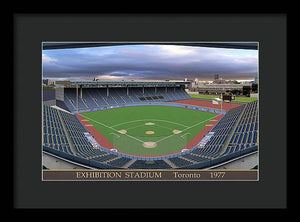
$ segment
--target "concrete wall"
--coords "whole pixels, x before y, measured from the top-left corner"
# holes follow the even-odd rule
[[[54,99],[55,100],[51,100],[43,101],[43,104],[50,106],[52,106],[56,105],[56,100]]]
[[[258,96],[259,98],[258,93],[254,94],[250,94],[250,97],[253,97],[258,98]]]
[[[54,100],[55,100],[55,91],[57,90],[43,90],[43,101]]]
[[[70,112],[69,108],[67,107],[63,101],[57,100],[56,101],[56,106],[57,106],[61,108]]]
[[[55,96],[56,100],[63,101],[64,101],[64,88],[62,87],[57,86],[55,92]]]

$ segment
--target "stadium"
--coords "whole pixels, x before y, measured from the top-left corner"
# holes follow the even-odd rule
[[[187,81],[57,81],[54,90],[43,90],[42,121],[42,142],[43,152],[56,157],[61,160],[79,165],[89,169],[210,169],[246,156],[258,152],[258,100],[249,103],[227,102],[208,99],[192,99],[185,89],[191,82]]]

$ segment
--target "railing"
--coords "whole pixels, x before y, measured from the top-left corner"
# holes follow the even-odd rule
[[[103,169],[123,169],[118,167],[113,166],[93,160],[89,160],[79,157],[66,153],[56,150],[46,146],[43,146],[43,150],[52,154],[56,155],[60,157],[74,162],[77,163],[94,168]]]
[[[96,111],[102,110],[106,110],[116,108],[128,107],[137,106],[163,106],[176,107],[190,109],[207,112],[219,114],[221,114],[221,110],[219,109],[205,107],[189,105],[185,104],[178,104],[159,102],[151,102],[147,103],[138,103],[128,104],[112,105],[108,106],[98,107],[82,110],[77,111],[73,111],[73,113],[80,113]],[[226,114],[226,111],[222,110],[222,114]]]
[[[241,157],[247,154],[254,152],[258,150],[258,146],[253,146],[237,152],[220,157],[216,158],[217,159],[209,160],[204,162],[196,163],[192,165],[184,166],[186,167],[182,167],[179,169],[199,169],[208,168],[216,165],[221,164],[239,157]]]
[[[258,150],[258,146],[254,146],[238,152],[234,153],[215,159],[193,164],[186,166],[175,168],[178,169],[199,169],[208,168],[216,165],[221,164],[234,159],[238,157],[241,157],[247,154],[254,152]],[[101,169],[124,169],[116,166],[112,166],[108,164],[102,163],[98,161],[93,160],[89,160],[79,157],[66,153],[50,148],[46,146],[43,146],[43,150],[50,153],[58,156],[65,159],[87,166],[94,168]]]

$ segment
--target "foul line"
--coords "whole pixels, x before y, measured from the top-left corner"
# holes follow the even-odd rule
[[[215,115],[214,117],[207,119],[196,124],[192,126],[188,127],[185,129],[183,129],[181,133],[186,130],[196,126],[204,122],[212,119],[216,117]],[[168,136],[157,141],[155,142],[157,143],[162,141],[175,135],[179,135],[177,134],[173,134],[169,136]],[[220,113],[219,115],[221,115]]]
[[[120,136],[114,133],[109,133],[117,136],[118,136],[119,139]]]
[[[130,128],[124,129],[128,131],[130,129],[138,128],[139,127],[144,126],[144,124],[136,126]]]
[[[212,119],[220,115],[223,115],[221,114],[218,115],[211,118],[209,118],[196,124],[189,127],[185,126],[188,128],[183,129],[181,133],[186,130],[194,127],[202,123]],[[118,130],[115,129],[111,127],[99,122],[92,119],[88,117],[84,116],[84,118],[88,119],[97,123],[106,127],[115,131],[119,133]],[[126,123],[140,121],[150,120],[154,120],[155,119],[146,119],[142,120],[139,120],[131,121],[120,124],[114,125],[115,126],[121,125]],[[141,142],[143,143],[146,142],[139,139],[127,134],[122,134],[125,135],[136,140]],[[177,134],[171,134],[173,135],[168,136],[157,141],[155,142],[157,143],[162,141],[175,135],[179,135]],[[157,121],[162,121],[169,122],[171,121],[159,120],[155,120]],[[183,124],[178,124],[181,125]],[[177,124],[176,122],[175,124]]]
[[[183,138],[184,135],[190,134],[191,133],[186,133],[181,136],[179,136]]]
[[[106,127],[115,131],[119,133],[118,130],[115,129],[104,124],[94,120],[88,117],[84,116],[84,118],[88,119],[97,123]],[[146,141],[143,141],[127,134],[123,134],[121,135],[125,135],[129,137],[139,141],[143,143]]]

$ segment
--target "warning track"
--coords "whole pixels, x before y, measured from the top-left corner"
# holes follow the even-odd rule
[[[208,108],[221,109],[221,105],[219,104],[212,104],[212,102],[207,100],[195,99],[188,99],[186,100],[180,100],[173,102],[168,102],[171,103],[175,103],[191,105],[196,106],[206,107]],[[231,109],[240,106],[244,104],[234,103],[227,103],[223,102],[222,107],[222,109],[226,111],[226,112]]]

